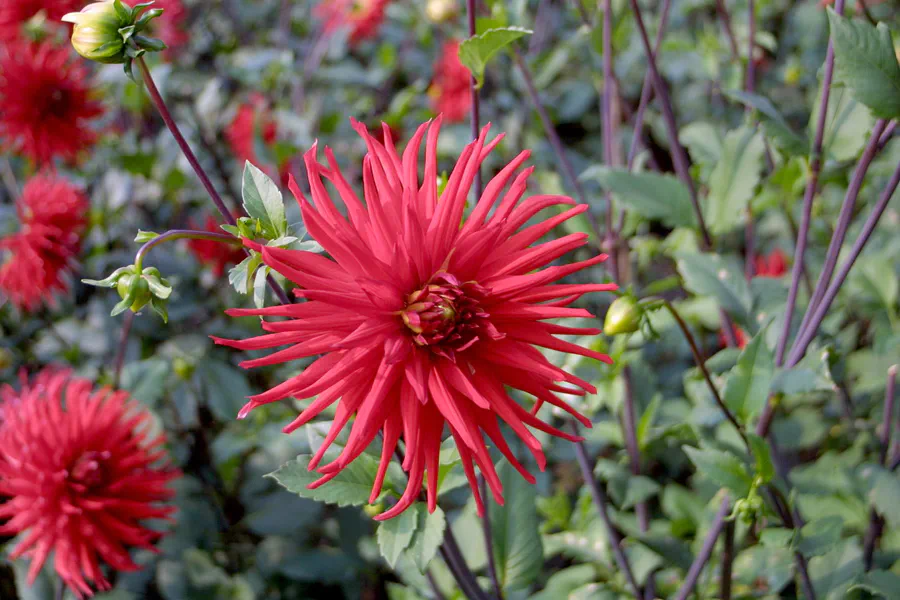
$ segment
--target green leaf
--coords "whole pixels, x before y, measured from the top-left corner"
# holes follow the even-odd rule
[[[621,506],[622,510],[626,510],[648,499],[655,495],[661,490],[661,486],[650,478],[642,476],[636,476],[629,478],[625,496]]]
[[[254,305],[258,308],[263,308],[265,305],[265,298],[267,286],[267,277],[269,273],[269,267],[263,266],[257,269],[254,277],[253,292],[253,297]]]
[[[806,523],[800,530],[800,537],[796,548],[806,557],[820,556],[830,552],[841,539],[844,522],[842,518],[832,515]]]
[[[468,68],[475,78],[479,89],[483,86],[485,69],[491,58],[499,51],[518,39],[534,32],[520,27],[507,27],[503,28],[490,29],[481,34],[470,38],[462,42],[459,47],[459,58],[461,63]]]
[[[788,395],[806,393],[817,391],[831,391],[836,387],[830,372],[829,359],[829,352],[820,348],[811,347],[807,352],[804,358],[792,369],[779,370],[773,379],[771,393],[782,393]]]
[[[274,479],[286,489],[303,497],[340,506],[359,506],[367,504],[374,483],[379,461],[363,453],[341,471],[334,479],[314,490],[310,490],[307,486],[320,478],[319,474],[306,468],[312,456],[308,454],[301,454],[294,460],[284,464],[277,470],[265,476]]]
[[[519,589],[527,586],[537,578],[543,564],[543,551],[535,502],[536,494],[535,487],[526,482],[516,470],[504,459],[498,466],[497,471],[502,483],[505,497],[505,505],[501,506],[493,502],[489,502],[489,511],[494,555],[499,579],[504,588]]]
[[[876,467],[874,473],[871,488],[869,492],[869,498],[876,511],[884,517],[890,529],[897,530],[900,526],[900,489],[900,478],[895,474],[881,467]]]
[[[252,393],[244,372],[228,363],[206,357],[197,362],[197,373],[204,386],[209,407],[214,416],[223,422],[228,422],[234,420],[247,398]]]
[[[848,89],[843,87],[832,88],[826,113],[826,123],[823,141],[823,156],[838,161],[844,161],[854,159],[858,156],[865,144],[874,123],[874,119],[867,107],[855,100]],[[809,135],[814,135],[819,113],[821,109],[821,91],[814,104],[808,127]]]
[[[623,169],[613,169],[602,166],[596,166],[590,168],[581,175],[581,179],[595,179],[608,191],[614,193],[619,201],[649,220],[658,220],[671,227],[687,226],[692,228],[696,223],[688,189],[675,176],[647,172],[641,173],[633,173]]]
[[[763,126],[767,134],[781,147],[793,155],[808,155],[808,142],[793,130],[781,114],[768,98],[742,90],[734,89],[726,89],[723,93],[727,96],[757,111],[760,115]]]
[[[382,555],[393,570],[402,552],[408,548],[416,532],[418,521],[418,512],[412,508],[403,512],[395,518],[382,522],[378,527],[376,535],[378,545]]]
[[[272,240],[286,234],[287,226],[283,197],[277,185],[261,170],[246,160],[242,180],[242,193],[243,205],[249,216],[262,222],[264,236]]]
[[[752,478],[743,462],[735,456],[722,451],[711,449],[702,449],[687,446],[683,448],[688,457],[695,465],[698,472],[720,485],[731,490],[740,497],[745,497],[749,492],[752,482]]]
[[[713,233],[726,233],[744,221],[746,209],[760,180],[760,174],[763,164],[764,146],[762,138],[754,129],[743,127],[728,133],[725,137],[722,153],[710,177],[706,211],[708,225]]]
[[[762,483],[767,483],[775,477],[775,470],[768,443],[764,439],[757,435],[749,432],[747,435],[755,463],[755,473],[762,479]]]
[[[414,512],[416,520],[416,527],[406,553],[419,570],[424,573],[443,540],[446,527],[446,519],[442,509],[438,506],[433,513],[429,513],[424,503],[416,503],[405,512]]]
[[[746,324],[752,303],[751,291],[744,277],[742,269],[735,260],[715,254],[683,254],[678,257],[677,266],[687,289],[698,296],[712,296],[718,301],[719,305],[733,316]]]
[[[643,448],[649,440],[648,436],[658,410],[662,401],[662,396],[657,393],[652,399],[648,406],[641,415],[636,428],[636,434],[640,448]]]
[[[869,108],[876,117],[884,119],[900,117],[900,68],[889,29],[884,23],[879,23],[876,28],[866,21],[845,19],[828,7],[828,12],[835,59],[835,74],[837,79],[849,87],[854,97]]]
[[[775,367],[774,362],[774,356],[765,343],[765,331],[760,331],[746,346],[741,353],[736,365],[728,377],[724,391],[724,402],[739,418],[745,421],[760,413],[770,392]]]
[[[863,576],[862,581],[851,586],[848,591],[862,590],[874,595],[882,597],[888,600],[895,597],[898,590],[900,590],[900,575],[890,571],[880,570],[875,570],[867,573]]]
[[[790,548],[793,542],[795,533],[793,529],[770,527],[765,529],[761,532],[760,539],[761,544],[768,548]]]
[[[261,262],[261,256],[254,252],[229,271],[228,281],[238,293],[244,294],[248,293],[250,278]]]

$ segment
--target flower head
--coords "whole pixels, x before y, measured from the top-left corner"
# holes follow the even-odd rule
[[[565,411],[590,427],[590,423],[558,395],[581,395],[596,390],[590,383],[551,364],[536,346],[608,361],[610,357],[556,337],[560,334],[595,335],[600,330],[545,323],[552,318],[593,316],[586,310],[569,306],[586,293],[616,289],[614,285],[553,282],[606,260],[605,254],[565,265],[541,268],[587,243],[587,234],[575,233],[533,246],[557,225],[589,209],[564,196],[540,195],[521,201],[532,167],[515,174],[531,154],[523,151],[487,184],[481,197],[464,220],[467,197],[479,166],[503,136],[487,141],[488,126],[463,152],[439,196],[437,165],[439,120],[421,125],[401,155],[390,142],[382,146],[360,123],[352,122],[369,149],[363,164],[363,203],[343,177],[331,149],[325,148],[328,167],[317,162],[315,145],[305,156],[313,202],[308,201],[291,180],[309,234],[321,244],[329,256],[244,242],[261,253],[264,263],[297,284],[302,303],[258,309],[233,309],[228,314],[288,317],[261,325],[270,334],[246,340],[215,340],[238,349],[256,350],[288,346],[265,357],[244,361],[244,367],[276,364],[313,356],[320,356],[300,374],[251,399],[238,416],[244,417],[255,407],[290,397],[315,399],[284,431],[291,432],[337,402],[336,415],[328,437],[308,466],[322,475],[311,487],[324,485],[359,455],[382,432],[382,458],[371,500],[378,497],[386,470],[400,439],[404,441],[409,484],[398,504],[376,518],[392,518],[414,502],[426,477],[429,508],[436,507],[439,452],[445,426],[450,429],[481,512],[483,505],[475,484],[475,464],[481,469],[495,498],[502,503],[502,488],[485,444],[485,434],[529,482],[535,479],[512,454],[500,431],[503,422],[522,440],[542,470],[546,462],[540,443],[527,427],[568,439],[578,439],[549,425],[535,415],[544,401]],[[355,414],[346,446],[334,461],[321,466],[325,451]],[[517,389],[537,399],[531,412],[510,397],[506,387]],[[561,205],[569,207],[552,217],[522,228],[544,209]],[[326,191],[323,178],[333,185],[346,209],[346,219]],[[418,153],[425,140],[424,182],[419,181]]]
[[[460,61],[458,56],[459,42],[455,40],[450,40],[443,46],[439,60],[435,63],[435,72],[433,82],[429,90],[434,111],[443,115],[448,121],[455,122],[464,120],[469,113],[471,102],[470,93],[471,73]]]
[[[90,122],[104,113],[101,103],[93,98],[86,66],[72,60],[72,54],[67,48],[56,46],[49,42],[33,43],[19,42],[0,49],[0,144],[41,164],[50,163],[55,157],[72,162],[79,153],[89,148],[96,140],[96,134],[90,127]]]
[[[5,254],[5,260],[0,260],[0,292],[21,310],[35,311],[43,304],[54,304],[54,294],[68,290],[67,280],[72,263],[80,250],[81,238],[87,224],[86,215],[89,203],[86,197],[79,189],[60,177],[50,174],[41,174],[29,179],[16,206],[22,227],[19,232],[0,240],[0,258]]]
[[[385,9],[391,0],[323,0],[316,7],[315,14],[324,21],[323,28],[326,33],[330,33],[344,27],[349,28],[349,43],[353,45],[375,36],[384,19]]]
[[[10,43],[20,38],[24,24],[39,13],[43,12],[50,23],[58,22],[63,15],[70,11],[78,10],[83,4],[85,0],[3,0],[0,4],[0,43]]]
[[[201,263],[210,266],[213,275],[217,278],[221,277],[228,266],[240,263],[246,256],[245,252],[240,248],[208,240],[192,239],[188,241],[188,247],[197,260]],[[192,222],[192,228],[213,232],[220,232],[221,230],[216,219],[208,214],[202,229]]]
[[[29,580],[33,582],[52,551],[55,570],[69,588],[80,597],[93,595],[92,585],[103,591],[111,587],[100,568],[101,562],[120,572],[138,570],[128,553],[129,546],[153,550],[153,543],[163,535],[143,524],[148,519],[168,519],[175,508],[164,505],[174,494],[166,485],[179,474],[165,463],[164,437],[148,435],[150,414],[129,398],[128,393],[107,388],[95,389],[90,381],[73,377],[70,373],[44,370],[17,392],[7,386],[2,392],[3,399],[15,398],[17,408],[5,412],[0,431],[0,496],[7,498],[0,506],[0,534],[22,536],[10,557],[30,556]]]
[[[778,278],[784,275],[788,272],[788,260],[786,255],[781,249],[776,249],[767,255],[756,255],[754,258],[754,270],[755,276],[760,277]]]

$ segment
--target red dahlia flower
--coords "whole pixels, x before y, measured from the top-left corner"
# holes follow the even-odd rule
[[[778,278],[786,274],[788,270],[788,260],[786,255],[781,249],[776,249],[767,255],[756,255],[754,258],[754,268],[755,276],[762,277]]]
[[[609,356],[554,337],[559,334],[596,335],[599,329],[567,327],[543,321],[565,317],[593,317],[587,310],[568,306],[586,293],[616,289],[614,284],[550,284],[607,259],[604,255],[561,266],[540,268],[587,243],[587,234],[577,233],[532,246],[557,225],[589,209],[564,196],[539,195],[521,201],[532,167],[515,174],[531,153],[522,152],[486,185],[484,192],[465,220],[466,200],[478,168],[503,136],[486,141],[488,127],[463,151],[441,195],[437,190],[438,121],[420,126],[401,156],[390,142],[382,146],[360,123],[352,122],[370,151],[363,161],[363,203],[343,177],[331,149],[325,148],[328,167],[317,162],[315,145],[305,156],[313,204],[290,181],[309,233],[330,256],[245,243],[261,252],[264,263],[297,284],[304,303],[256,309],[232,309],[227,314],[288,317],[261,324],[271,334],[241,341],[214,339],[219,343],[247,351],[288,346],[263,358],[244,361],[245,368],[320,356],[300,374],[255,397],[238,414],[243,418],[255,407],[291,396],[316,399],[284,430],[291,433],[337,401],[335,420],[325,441],[308,466],[323,476],[309,487],[324,485],[359,455],[382,432],[382,458],[371,500],[377,498],[399,439],[403,438],[409,483],[397,505],[375,518],[382,520],[396,516],[414,502],[427,475],[427,498],[431,511],[436,507],[440,445],[445,424],[454,438],[480,512],[484,509],[475,484],[474,464],[480,468],[497,502],[503,503],[502,488],[484,440],[485,434],[529,482],[535,480],[513,455],[500,431],[503,422],[523,441],[542,470],[546,462],[541,445],[527,426],[570,440],[579,439],[553,427],[535,416],[543,401],[567,411],[588,427],[592,424],[557,395],[583,395],[596,390],[590,383],[551,364],[536,346],[610,362]],[[320,466],[326,450],[355,414],[347,442],[336,461]],[[531,413],[509,397],[507,385],[538,399]],[[566,204],[569,208],[553,217],[520,229],[543,209]],[[345,218],[325,189],[323,177],[336,188],[349,218]],[[418,153],[426,138],[424,180],[420,185]]]
[[[58,23],[61,17],[67,13],[79,10],[86,0],[1,0],[0,5],[0,42],[9,43],[19,38],[23,25],[42,10],[46,15],[48,22],[53,23]]]
[[[349,28],[349,43],[353,45],[375,36],[384,18],[385,10],[390,0],[324,0],[317,5],[315,15],[324,20],[323,27],[325,33],[330,33],[343,27]]]
[[[188,243],[188,247],[198,261],[211,267],[211,271],[216,278],[221,277],[228,266],[240,263],[247,256],[241,248],[208,240],[190,239]],[[215,217],[207,216],[202,230],[213,232],[222,232]],[[192,224],[192,228],[200,229],[197,225]]]
[[[47,164],[57,157],[72,162],[77,155],[95,142],[97,136],[88,123],[103,113],[102,105],[92,97],[87,68],[79,61],[75,61],[68,47],[58,47],[49,42],[33,43],[19,42],[0,49],[0,142],[10,150],[24,155],[40,164]]]
[[[54,304],[54,294],[68,290],[67,278],[71,265],[80,250],[81,238],[87,223],[86,217],[89,201],[80,190],[65,180],[52,174],[42,174],[31,178],[26,184],[17,205],[21,226],[20,232],[0,240],[0,254],[8,254],[0,269],[0,292],[21,310],[36,311],[42,304]]]
[[[470,93],[471,73],[460,61],[458,56],[459,42],[455,40],[450,40],[443,46],[439,60],[435,63],[435,71],[433,83],[429,90],[434,111],[443,115],[448,121],[455,122],[464,120],[469,113],[471,102]]]
[[[69,373],[44,370],[18,392],[6,387],[1,396],[18,400],[15,410],[6,411],[0,431],[0,496],[7,499],[0,507],[0,519],[7,520],[0,528],[3,535],[21,535],[21,541],[9,556],[13,559],[26,555],[30,557],[29,582],[33,582],[52,551],[56,573],[78,597],[93,595],[91,584],[102,591],[111,588],[99,565],[103,562],[118,571],[132,571],[140,568],[129,558],[128,547],[151,549],[162,534],[142,524],[147,519],[168,519],[175,508],[159,504],[170,500],[174,494],[166,485],[179,474],[166,464],[165,436],[149,437],[150,414],[129,398],[128,393],[105,388],[94,390],[91,381],[72,377]]]

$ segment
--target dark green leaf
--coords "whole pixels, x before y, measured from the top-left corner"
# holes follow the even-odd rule
[[[684,450],[696,467],[698,472],[718,484],[731,490],[739,497],[745,497],[749,492],[752,482],[752,478],[743,462],[735,456],[722,451],[711,449],[699,449],[685,445]]]
[[[765,343],[765,332],[761,330],[746,346],[741,353],[737,363],[727,379],[724,391],[724,403],[744,422],[760,413],[770,392],[774,371],[774,356]]]
[[[794,155],[804,155],[808,153],[808,142],[793,130],[781,114],[768,98],[742,90],[729,89],[724,91],[725,95],[754,109],[760,113],[762,123],[768,135],[782,148]]]
[[[677,261],[678,270],[684,280],[685,288],[699,296],[713,296],[722,308],[743,322],[747,322],[752,300],[751,293],[741,268],[735,260],[715,254],[681,254]]]
[[[890,600],[895,597],[900,589],[900,575],[890,571],[880,570],[875,570],[865,574],[860,582],[855,584],[849,588],[849,591],[859,590],[863,590],[871,594]]]
[[[695,226],[696,222],[688,190],[675,176],[647,172],[635,173],[622,169],[613,169],[600,166],[590,168],[581,175],[581,179],[595,179],[607,190],[615,194],[618,200],[645,218],[651,220],[658,220],[671,227],[687,226]]]
[[[497,471],[502,483],[506,502],[503,507],[492,501],[489,506],[494,555],[499,579],[504,588],[517,589],[527,586],[536,579],[543,563],[543,553],[537,512],[535,504],[536,492],[534,486],[527,483],[515,469],[504,459],[498,466]]]

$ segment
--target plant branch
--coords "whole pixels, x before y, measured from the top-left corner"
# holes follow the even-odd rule
[[[642,597],[640,588],[635,578],[629,562],[622,548],[622,537],[618,530],[612,522],[609,516],[607,507],[608,499],[602,485],[595,480],[584,444],[580,441],[575,443],[576,456],[580,467],[585,484],[589,486],[594,503],[605,526],[615,560],[620,570],[625,576],[637,599]],[[570,423],[571,430],[577,435],[578,431],[576,423]]]
[[[795,347],[787,364],[789,368],[797,364],[805,354],[808,347],[817,332],[820,325],[852,267],[867,243],[898,186],[900,182],[900,165],[898,165],[887,185],[865,223],[849,254],[826,291],[810,320],[808,326],[800,335],[795,343]]]
[[[445,530],[444,540],[440,547],[440,552],[447,565],[463,592],[469,600],[490,600],[478,584],[473,574],[466,564],[451,528],[448,525]]]
[[[141,272],[143,259],[150,250],[156,246],[168,241],[179,239],[191,239],[206,240],[239,246],[243,245],[241,239],[225,233],[191,230],[169,230],[162,234],[158,235],[144,243],[135,255],[134,265],[137,272]]]
[[[722,501],[708,532],[700,551],[689,568],[686,578],[675,597],[676,600],[686,600],[693,590],[702,571],[711,556],[718,538],[723,528],[730,509],[730,500],[727,496]]]
[[[843,201],[836,226],[830,242],[822,269],[799,329],[798,335],[802,335],[832,278],[845,237],[853,216],[855,205],[869,167],[877,154],[879,141],[887,125],[886,120],[878,120],[875,125],[865,148],[858,162]]]
[[[732,586],[732,570],[734,558],[735,526],[734,520],[726,520],[724,525],[723,536],[722,568],[720,579],[720,600],[731,600]]]
[[[783,366],[793,314],[795,308],[808,240],[813,201],[817,191],[819,175],[822,167],[822,152],[834,66],[834,46],[829,37],[820,96],[821,100],[811,155],[810,172],[803,198],[801,222],[794,254],[791,276],[791,281],[782,328],[776,351],[776,366]],[[835,11],[839,15],[843,13],[845,0],[836,0]],[[769,410],[770,403],[768,399],[764,411]]]

